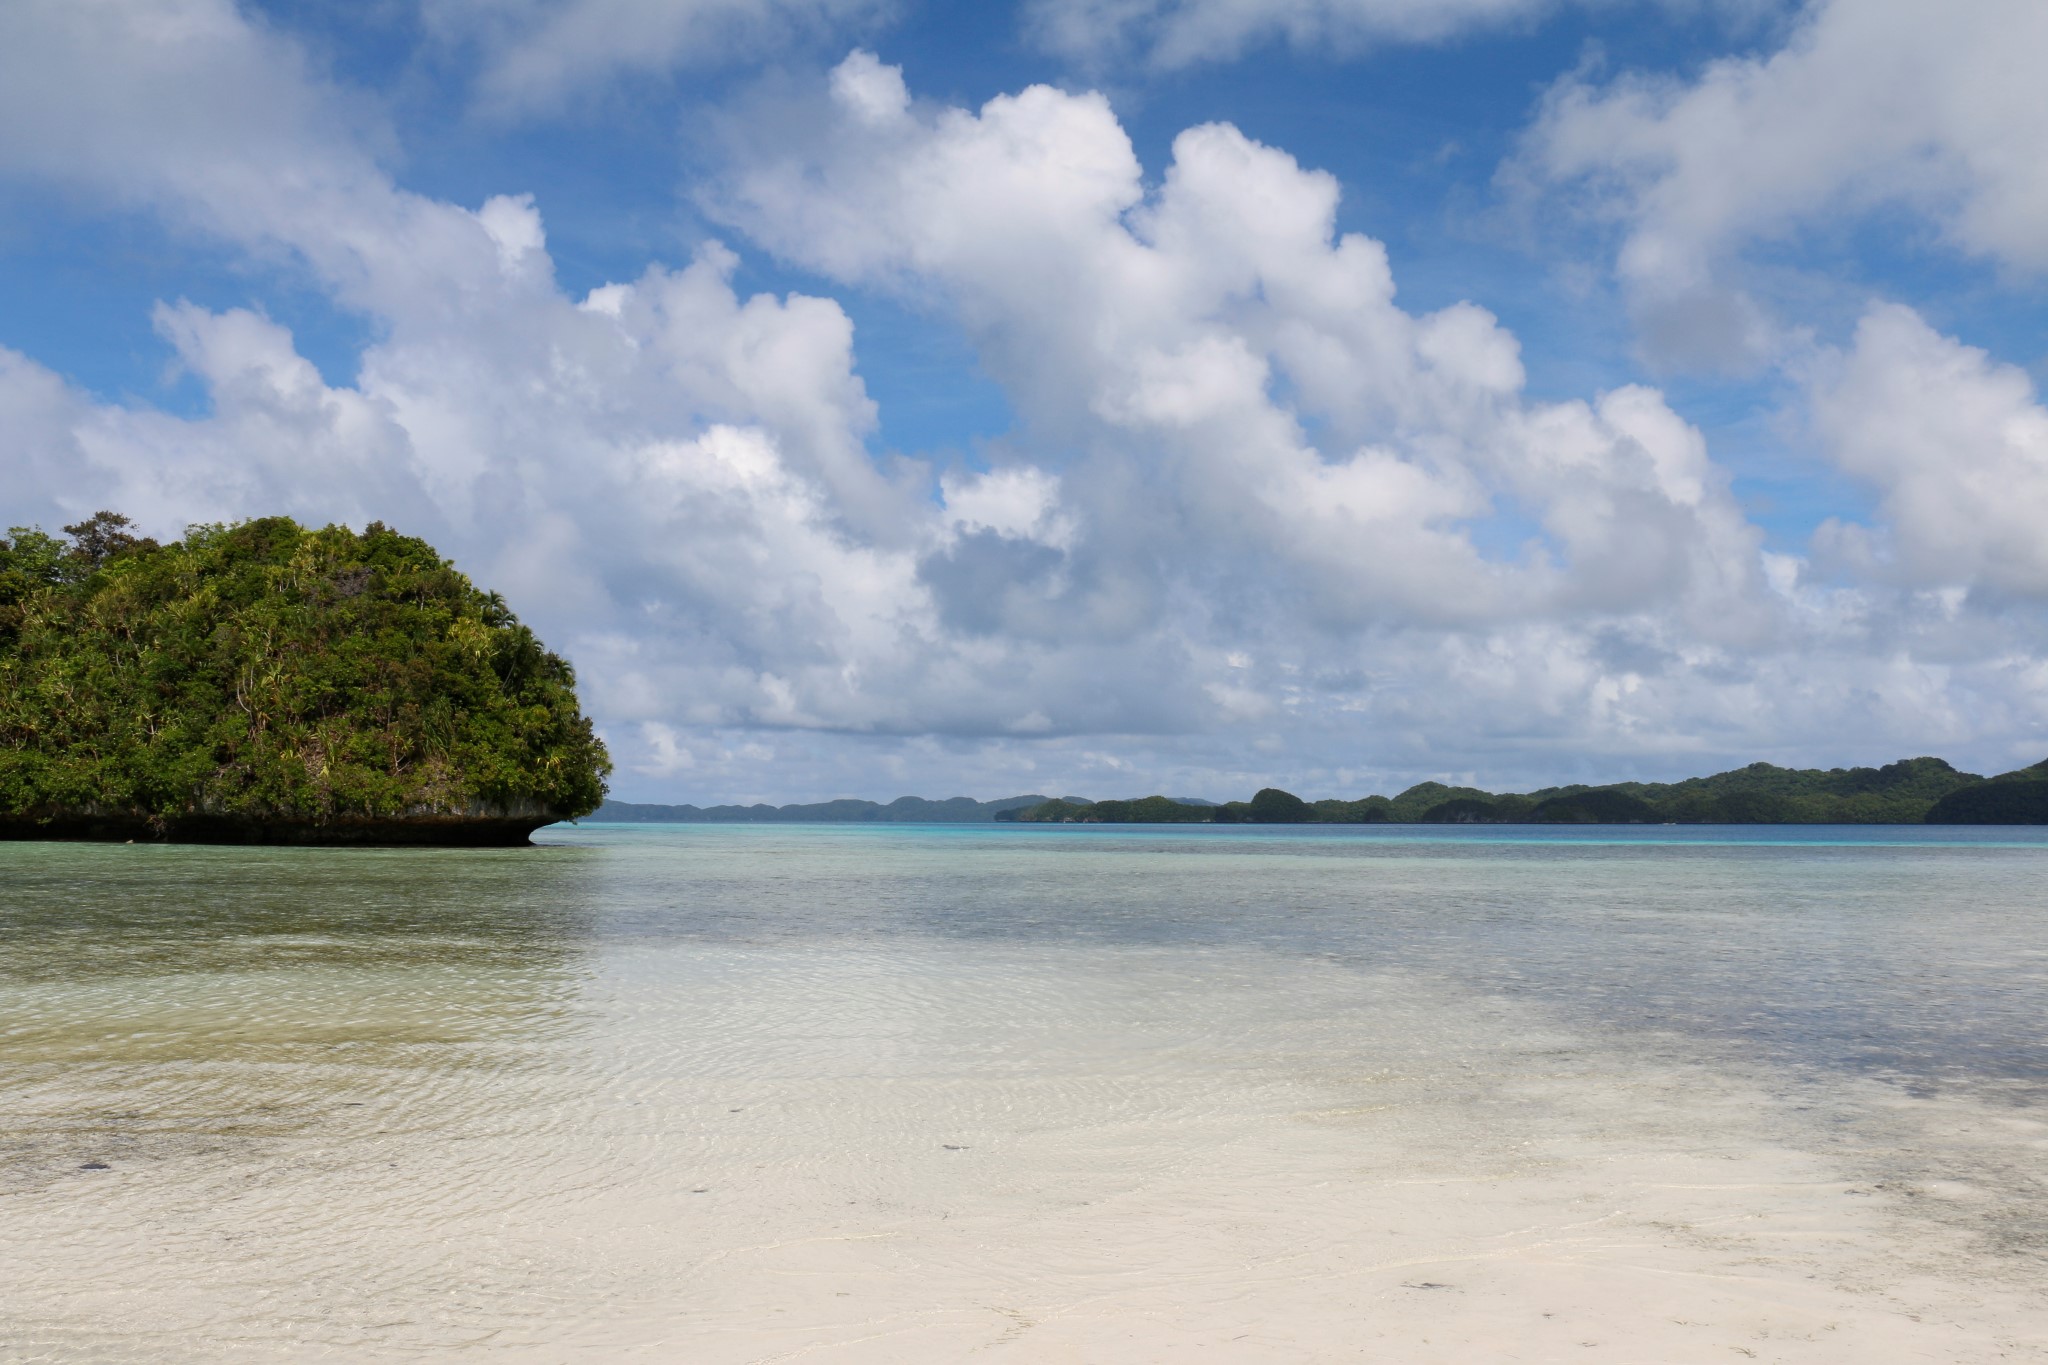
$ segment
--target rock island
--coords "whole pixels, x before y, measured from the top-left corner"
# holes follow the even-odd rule
[[[360,534],[340,525],[310,530],[283,516],[195,528],[166,546],[133,534],[126,518],[104,511],[56,536],[18,527],[0,542],[0,838],[166,839],[215,842],[488,845],[524,843],[536,827],[588,813],[602,801],[611,760],[577,703],[572,668],[516,619],[497,594],[480,590],[425,542],[374,523]]]

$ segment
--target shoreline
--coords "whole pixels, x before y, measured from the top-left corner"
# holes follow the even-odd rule
[[[21,816],[0,816],[0,841],[25,842],[167,843],[270,846],[329,846],[474,848],[530,846],[533,831],[561,821],[551,816],[484,816],[347,817],[318,821],[196,816],[157,819],[136,815],[66,814],[39,820]]]

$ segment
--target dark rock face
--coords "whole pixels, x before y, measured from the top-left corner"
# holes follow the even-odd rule
[[[566,817],[539,807],[512,809],[498,807],[452,812],[420,812],[388,817],[338,816],[322,820],[199,813],[162,818],[128,812],[62,811],[0,816],[0,840],[171,842],[249,845],[499,847],[527,845],[534,830]]]

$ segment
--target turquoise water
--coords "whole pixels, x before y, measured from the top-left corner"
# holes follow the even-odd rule
[[[1442,977],[1474,990],[1543,1001],[1591,1027],[1671,1033],[1793,1067],[1850,1068],[1913,1087],[1963,1085],[2036,1103],[2048,1078],[2048,830],[1940,827],[1385,827],[583,826],[547,830],[546,841],[648,859],[650,880],[666,854],[696,846],[788,857],[793,847],[846,859],[822,905],[815,886],[709,874],[674,889],[692,900],[683,917],[660,894],[615,907],[611,927],[638,933],[945,937],[1246,947]],[[890,859],[867,877],[857,862],[871,848]]]
[[[449,851],[0,844],[0,1359],[616,1359],[1324,1359],[1473,1360],[1558,1337],[1528,1359],[1714,1360],[1809,1341],[1780,1360],[2037,1359],[2048,1243],[2048,836],[2031,830],[587,825],[542,830],[533,849]],[[1415,1299],[1454,1284],[1455,1313]]]

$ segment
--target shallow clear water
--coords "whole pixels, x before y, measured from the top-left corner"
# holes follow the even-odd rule
[[[583,825],[542,831],[538,849],[456,852],[0,844],[0,1359],[418,1358],[955,1359],[979,1351],[1042,1359],[1461,1359],[1511,1343],[1523,1358],[1704,1359],[1905,1359],[1925,1341],[1940,1359],[2026,1358],[2048,1325],[2037,1296],[2047,1243],[2048,839],[2027,830],[1498,830]]]

